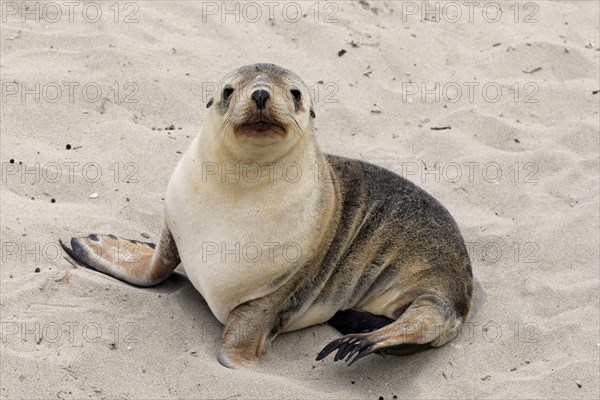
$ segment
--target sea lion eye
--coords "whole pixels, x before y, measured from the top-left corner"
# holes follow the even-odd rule
[[[230,87],[225,87],[227,88],[224,88],[222,97],[224,101],[228,101],[230,96],[233,94],[234,90],[234,89]]]
[[[301,93],[300,91],[296,89],[292,89],[290,92],[292,95],[294,99],[295,103],[300,103],[301,101]]]

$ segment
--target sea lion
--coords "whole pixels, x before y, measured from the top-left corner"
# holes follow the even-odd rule
[[[364,162],[322,153],[318,148],[313,134],[314,111],[308,88],[295,73],[272,64],[257,64],[242,67],[226,75],[218,86],[223,89],[206,105],[209,109],[201,131],[180,160],[168,184],[162,232],[157,245],[102,235],[72,238],[65,251],[78,262],[136,286],[153,286],[166,279],[181,262],[192,284],[202,295],[217,319],[224,324],[218,360],[231,369],[259,359],[267,344],[279,333],[327,322],[346,335],[328,344],[317,356],[317,361],[337,350],[334,361],[353,358],[353,362],[373,352],[414,350],[424,346],[441,346],[456,336],[469,311],[472,292],[472,270],[464,241],[452,216],[438,201],[409,181],[385,169]]]

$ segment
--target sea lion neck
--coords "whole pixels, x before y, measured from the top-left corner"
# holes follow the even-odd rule
[[[190,150],[190,156],[205,170],[215,170],[206,179],[213,180],[224,188],[232,185],[236,186],[238,190],[244,187],[251,188],[262,187],[283,184],[295,184],[302,180],[313,179],[313,175],[319,171],[318,166],[323,164],[323,157],[317,146],[316,141],[311,137],[302,138],[289,148],[277,151],[267,146],[245,152],[238,148],[233,150],[217,138],[200,136],[194,140]],[[225,183],[229,185],[220,185]]]

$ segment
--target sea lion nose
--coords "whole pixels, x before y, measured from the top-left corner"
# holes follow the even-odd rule
[[[261,89],[253,92],[251,98],[256,102],[257,106],[261,110],[265,108],[266,101],[270,98],[270,95],[268,91]]]

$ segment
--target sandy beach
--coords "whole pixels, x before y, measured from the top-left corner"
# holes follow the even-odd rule
[[[106,2],[0,2],[1,144],[0,399],[288,399],[419,399],[450,398],[597,399],[600,395],[600,209],[599,196],[600,4],[592,1],[482,2],[411,2],[362,0],[333,2]],[[216,357],[222,327],[179,266],[176,274],[155,288],[140,289],[70,263],[57,241],[94,232],[111,233],[130,239],[156,241],[161,227],[165,188],[175,165],[201,127],[216,82],[229,70],[256,62],[272,62],[298,73],[311,89],[316,113],[316,137],[322,151],[368,161],[400,174],[434,195],[454,216],[468,244],[476,285],[473,309],[460,336],[442,348],[404,357],[372,355],[349,367],[330,358],[315,362],[316,353],[340,334],[326,324],[279,336],[259,365],[237,371],[222,367]]]

